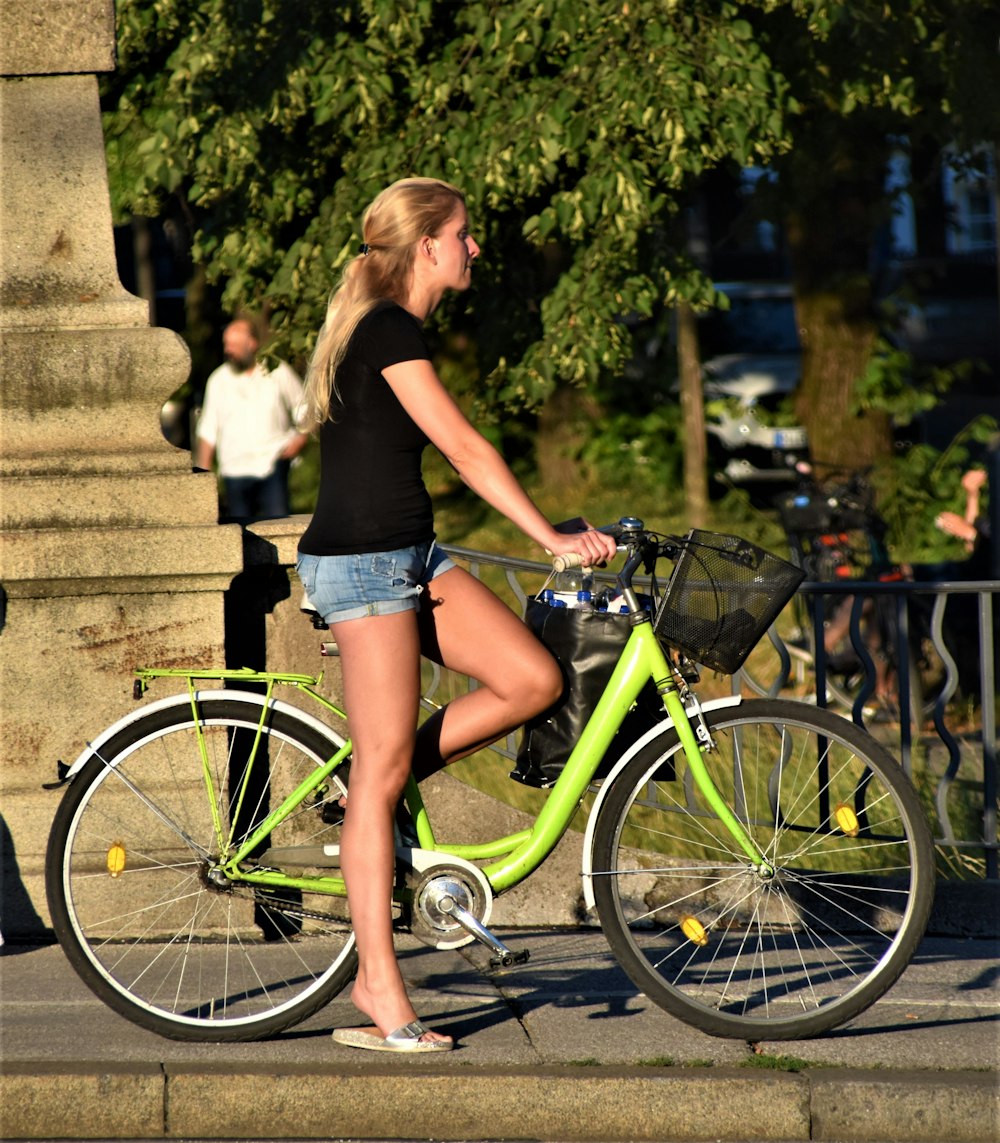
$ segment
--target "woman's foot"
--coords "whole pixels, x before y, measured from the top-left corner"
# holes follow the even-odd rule
[[[338,1029],[333,1032],[334,1041],[346,1046],[385,1052],[406,1052],[413,1053],[447,1051],[454,1047],[454,1041],[449,1037],[443,1037],[431,1032],[419,1021],[415,1020],[383,1037],[377,1028],[347,1029]]]
[[[394,1038],[412,1028],[419,1028],[419,1032],[413,1037],[418,1044],[437,1044],[442,1046],[436,1050],[444,1050],[455,1045],[452,1037],[426,1029],[419,1020],[405,992],[391,999],[386,995],[378,999],[362,985],[357,979],[352,989],[351,1000],[356,1008],[375,1022],[373,1027],[348,1030],[369,1035],[374,1039],[384,1039]],[[412,1048],[388,1047],[380,1050],[415,1050]],[[355,1043],[351,1046],[371,1046],[366,1044]]]

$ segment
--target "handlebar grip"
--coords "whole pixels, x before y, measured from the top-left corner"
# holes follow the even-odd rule
[[[552,557],[552,566],[554,571],[558,573],[571,568],[583,566],[583,557],[577,553],[570,553]]]

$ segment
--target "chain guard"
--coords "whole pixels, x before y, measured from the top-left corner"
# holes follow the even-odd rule
[[[412,891],[411,932],[425,944],[438,949],[456,949],[472,942],[476,938],[460,925],[456,919],[440,907],[445,897],[449,897],[475,917],[481,924],[486,925],[492,912],[493,892],[486,877],[478,867],[459,858],[447,857],[428,850],[397,850],[397,858],[404,864],[406,885]]]

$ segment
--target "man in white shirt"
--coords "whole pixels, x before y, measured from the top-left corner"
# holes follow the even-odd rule
[[[214,457],[224,486],[226,509],[219,522],[247,523],[289,515],[288,473],[291,460],[304,448],[309,436],[299,431],[296,424],[303,400],[303,385],[294,371],[282,361],[271,371],[257,361],[260,339],[251,317],[237,317],[224,329],[223,348],[226,361],[208,377],[202,411],[198,422],[195,467],[210,470]]]

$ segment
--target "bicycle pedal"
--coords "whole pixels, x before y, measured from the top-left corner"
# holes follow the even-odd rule
[[[530,950],[523,949],[518,951],[508,950],[503,954],[498,954],[490,957],[490,962],[491,967],[500,968],[506,968],[527,963],[530,957]]]

